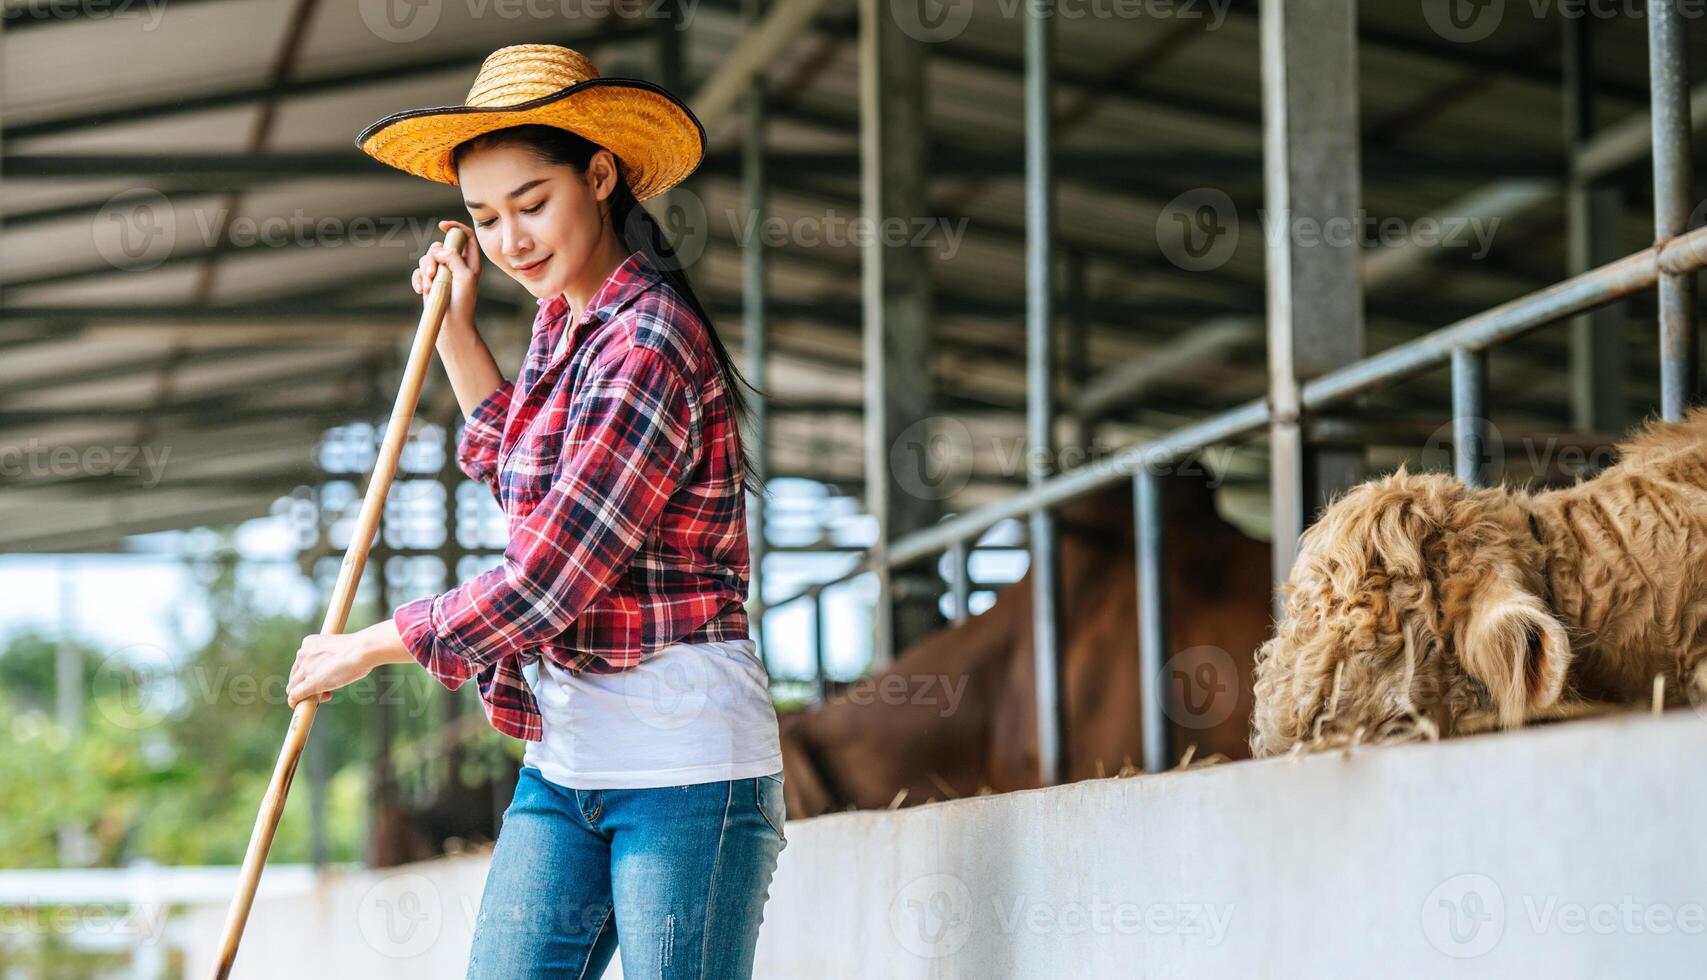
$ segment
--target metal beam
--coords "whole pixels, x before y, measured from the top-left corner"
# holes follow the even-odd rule
[[[884,236],[869,236],[861,248],[865,392],[868,409],[865,428],[866,508],[877,520],[879,550],[892,539],[935,523],[941,503],[928,492],[929,419],[935,409],[931,290],[926,256],[908,244],[887,242]],[[923,164],[927,126],[923,43],[905,33],[882,0],[860,0],[859,71],[861,182],[861,212],[870,227],[882,227],[885,220],[929,213]],[[904,646],[937,630],[943,619],[918,573],[887,567],[880,575],[873,667],[881,670]],[[908,459],[907,470],[897,471],[890,462],[897,457]]]
[[[1685,23],[1675,0],[1647,0],[1652,123],[1655,244],[1662,245],[1686,231],[1692,208],[1690,147],[1691,121],[1687,72]],[[1697,327],[1694,320],[1695,276],[1691,271],[1663,270],[1658,284],[1662,416],[1669,421],[1680,420],[1693,396],[1697,372]]]
[[[1605,30],[1597,18],[1588,17],[1563,18],[1566,97],[1565,139],[1571,164],[1565,197],[1567,225],[1568,272],[1574,275],[1617,258],[1617,224],[1622,209],[1621,190],[1615,185],[1585,179],[1577,163],[1596,134],[1596,75],[1593,56],[1593,32]],[[1572,415],[1575,427],[1585,431],[1621,431],[1626,427],[1624,383],[1629,363],[1620,327],[1627,313],[1622,304],[1612,304],[1572,320],[1570,338]]]
[[[1165,676],[1169,638],[1165,543],[1165,512],[1161,476],[1146,466],[1132,476],[1135,515],[1140,696],[1140,726],[1142,762],[1145,772],[1160,772],[1169,769],[1175,756],[1171,738],[1171,678]]]
[[[276,151],[245,153],[15,153],[4,156],[4,168],[13,175],[38,180],[143,179],[183,181],[186,188],[206,194],[205,182],[223,186],[227,194],[285,180],[370,178],[400,181],[397,174],[352,149],[332,151]],[[1159,151],[1109,152],[1064,152],[1058,162],[1059,180],[1117,184],[1138,179],[1176,180],[1182,172],[1227,181],[1255,180],[1263,173],[1260,155],[1225,151],[1178,153]],[[1488,178],[1560,178],[1562,169],[1554,159],[1510,154],[1464,154],[1452,156],[1374,152],[1369,167],[1389,181]],[[928,181],[1022,177],[1023,161],[974,149],[933,146],[926,158]],[[776,155],[773,162],[778,170],[851,178],[859,173],[858,153],[839,151],[792,151]],[[697,173],[738,178],[741,168],[739,153],[712,152]],[[38,222],[108,205],[107,199],[53,207],[22,216],[26,222]]]
[[[46,527],[39,522],[13,522],[0,526],[0,553],[23,553],[40,554],[90,551],[113,548],[132,535],[199,526],[214,526],[266,515],[278,494],[234,498],[225,495],[215,498],[199,492],[166,496],[150,494],[145,506],[139,506],[133,495],[96,499],[73,509],[81,516]]]
[[[1261,30],[1266,178],[1268,298],[1274,581],[1285,582],[1309,514],[1333,492],[1357,480],[1360,460],[1357,453],[1328,449],[1307,452],[1303,443],[1301,387],[1304,381],[1356,360],[1363,354],[1363,308],[1356,241],[1304,232],[1353,220],[1360,206],[1356,13],[1354,0],[1293,0],[1261,5]]]
[[[1487,451],[1489,423],[1487,415],[1487,351],[1461,347],[1453,350],[1451,357],[1451,373],[1453,416],[1453,454],[1455,475],[1471,486],[1486,486],[1490,480],[1490,461]]]
[[[67,24],[126,15],[139,17],[152,16],[157,9],[162,9],[166,6],[162,2],[158,8],[145,4],[90,3],[86,0],[33,0],[33,2],[6,6],[3,15],[5,33],[11,33],[36,28]],[[205,0],[173,0],[171,8],[175,10],[194,5]]]
[[[741,341],[745,372],[755,390],[749,394],[754,441],[751,454],[759,481],[765,481],[771,469],[767,302],[768,273],[766,244],[761,237],[742,248],[742,300],[743,330]],[[767,89],[762,75],[755,78],[744,95],[740,106],[742,126],[742,196],[746,214],[761,227],[767,215],[766,181]],[[771,662],[769,646],[765,641],[764,565],[769,549],[765,493],[759,492],[748,497],[750,578],[749,585],[750,631],[756,636],[761,656],[767,665]],[[761,18],[764,0],[744,0],[743,18],[748,24]]]
[[[765,18],[754,28],[744,31],[735,50],[720,60],[718,70],[703,83],[689,102],[710,138],[735,111],[739,97],[777,61],[785,50],[807,27],[828,0],[777,0]]]
[[[1026,290],[1026,413],[1027,483],[1034,491],[1056,472],[1057,442],[1055,435],[1055,269],[1054,132],[1051,78],[1055,19],[1047,0],[1026,0],[1024,24],[1025,73],[1023,87],[1025,144]],[[1061,783],[1069,770],[1065,687],[1062,681],[1063,632],[1060,620],[1061,592],[1056,516],[1045,508],[1029,514],[1034,673],[1039,786]]]
[[[971,617],[970,600],[972,589],[970,567],[971,547],[962,540],[949,549],[949,582],[953,605],[952,622],[956,625],[964,624]]]
[[[492,49],[489,43],[461,51],[306,78],[287,78],[275,84],[252,84],[207,89],[179,97],[138,102],[6,125],[3,131],[5,139],[28,139],[228,108],[266,100],[280,101],[318,96],[370,85],[393,85],[414,79],[476,69]],[[554,41],[593,56],[603,47],[653,37],[653,28],[645,22],[615,18],[599,21],[595,31],[566,34]]]
[[[249,323],[273,325],[299,324],[303,326],[375,323],[379,326],[407,327],[406,318],[419,315],[419,308],[406,302],[345,306],[303,303],[287,300],[211,305],[184,303],[113,305],[0,305],[0,322],[42,320],[83,323],[103,321],[102,326],[146,325],[152,327],[165,323]],[[512,312],[518,307],[509,300],[482,297],[476,312],[493,315]]]
[[[1148,151],[1106,151],[1062,152],[1057,161],[1057,178],[1064,181],[1123,182],[1138,179],[1178,180],[1183,172],[1198,180],[1256,181],[1263,175],[1261,153],[1210,150],[1186,152]],[[1366,167],[1387,181],[1521,177],[1560,178],[1563,169],[1555,157],[1529,156],[1506,153],[1435,155],[1414,152],[1376,151],[1367,154]],[[1023,177],[1023,159],[940,142],[933,144],[926,158],[931,180],[1007,178]],[[826,176],[853,176],[859,172],[858,153],[829,150],[779,152],[772,161],[777,169]],[[738,176],[741,159],[731,153],[708,156],[700,172],[725,176]]]

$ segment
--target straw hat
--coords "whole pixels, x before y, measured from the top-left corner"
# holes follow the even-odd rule
[[[355,142],[363,152],[390,166],[440,183],[457,184],[451,153],[458,144],[489,131],[525,124],[546,124],[574,132],[611,151],[617,157],[635,198],[643,201],[676,185],[698,167],[705,153],[704,127],[684,103],[658,86],[638,79],[601,77],[592,62],[573,49],[549,44],[523,44],[499,48],[485,59],[463,104],[406,110],[391,114],[364,129]]]

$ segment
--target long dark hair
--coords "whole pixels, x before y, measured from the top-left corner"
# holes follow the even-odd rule
[[[742,375],[722,341],[709,314],[692,287],[675,248],[651,213],[635,198],[618,159],[616,185],[609,199],[612,228],[629,251],[642,251],[661,276],[704,323],[737,423],[737,439],[743,471],[743,487],[757,495],[765,495],[764,480],[756,469],[745,439],[741,435],[741,422],[751,429],[755,419],[743,387],[763,397],[763,393]],[[593,155],[603,147],[566,129],[542,124],[527,124],[491,131],[459,144],[453,152],[453,166],[459,166],[466,150],[510,143],[524,148],[548,165],[567,165],[584,175]]]

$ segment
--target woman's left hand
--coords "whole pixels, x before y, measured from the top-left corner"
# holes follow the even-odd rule
[[[287,688],[287,703],[293,710],[299,702],[318,694],[322,704],[331,698],[331,692],[361,679],[370,673],[374,665],[370,652],[371,644],[365,639],[364,631],[351,634],[311,634],[303,639],[290,673]]]

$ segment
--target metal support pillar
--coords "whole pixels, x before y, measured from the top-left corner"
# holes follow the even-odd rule
[[[970,557],[967,543],[963,540],[955,543],[949,550],[950,576],[950,587],[953,600],[953,623],[957,625],[965,623],[970,617],[969,605],[971,590],[969,561]]]
[[[1082,249],[1070,249],[1066,257],[1067,284],[1065,292],[1069,305],[1066,329],[1065,371],[1068,393],[1062,400],[1074,405],[1073,427],[1075,445],[1089,454],[1093,445],[1097,420],[1091,413],[1078,410],[1079,396],[1087,390],[1091,380],[1089,356],[1090,311],[1088,279],[1088,261]]]
[[[304,748],[308,781],[310,862],[317,869],[324,869],[330,862],[330,849],[326,809],[329,781],[329,764],[324,736],[316,739],[312,730]]]
[[[814,593],[814,672],[817,696],[820,703],[826,700],[828,691],[827,666],[828,626],[826,591],[820,587]]]
[[[441,584],[443,591],[459,586],[458,566],[466,551],[460,540],[459,491],[466,481],[457,460],[459,445],[459,427],[464,420],[458,407],[452,410],[443,424],[443,456],[439,474],[444,500],[445,539],[439,553],[444,572]],[[437,712],[435,730],[444,731],[461,716],[465,691],[451,691],[435,684],[434,702]],[[454,754],[447,751],[442,758],[434,760],[431,768],[435,785],[441,787],[455,787],[458,776],[453,767]]]
[[[1058,450],[1054,432],[1055,411],[1054,266],[1053,128],[1051,114],[1051,82],[1054,11],[1048,0],[1026,0],[1023,95],[1025,134],[1026,290],[1027,481],[1034,489],[1053,473]],[[1061,782],[1067,771],[1064,689],[1060,681],[1063,646],[1059,612],[1061,603],[1055,514],[1040,507],[1029,517],[1039,780],[1045,786]]]
[[[56,719],[63,737],[72,743],[80,742],[84,733],[84,695],[85,687],[83,653],[76,637],[77,609],[77,585],[74,568],[69,559],[62,559],[59,568],[60,601],[59,606],[59,626],[55,657]],[[73,819],[65,819],[57,828],[59,862],[62,867],[77,867],[89,863],[93,855],[92,840],[83,826]]]
[[[1570,179],[1566,195],[1569,274],[1576,275],[1620,257],[1616,233],[1622,197],[1617,185],[1595,181],[1581,171],[1583,154],[1596,135],[1592,33],[1598,27],[1594,17],[1563,18],[1566,97],[1566,144],[1570,159]],[[1619,327],[1627,313],[1624,303],[1615,303],[1571,320],[1571,384],[1573,425],[1583,432],[1620,432],[1626,427],[1624,386],[1629,362]]]
[[[1267,257],[1268,358],[1270,379],[1274,575],[1277,585],[1289,574],[1298,540],[1311,514],[1334,492],[1358,480],[1362,456],[1354,450],[1307,450],[1303,443],[1301,382],[1359,359],[1363,353],[1363,303],[1359,277],[1356,217],[1360,204],[1355,0],[1268,0],[1260,11],[1264,116],[1264,163]]]
[[[384,810],[394,799],[395,772],[392,751],[397,714],[389,699],[391,688],[387,680],[395,665],[382,665],[370,673],[375,693],[370,729],[373,741],[369,788],[367,859],[371,867],[391,857],[381,852],[380,831]],[[390,545],[386,533],[390,498],[381,509],[363,574],[372,584],[377,615],[388,614]],[[377,393],[382,390],[385,367],[377,363],[371,366],[368,377],[369,387]],[[386,421],[378,420],[374,427],[375,459],[383,437]],[[371,489],[373,459],[363,463],[369,474],[366,487]]]
[[[873,234],[862,246],[863,359],[865,391],[866,506],[877,521],[876,566],[879,587],[872,666],[877,670],[892,662],[898,650],[938,629],[943,623],[936,602],[938,579],[930,571],[890,569],[885,558],[891,541],[937,522],[941,501],[922,491],[919,479],[898,480],[890,464],[892,448],[904,439],[925,440],[934,405],[930,282],[926,251]],[[925,78],[923,43],[905,32],[882,0],[859,0],[859,58],[861,211],[869,227],[882,227],[886,218],[927,214]]]
[[[375,688],[374,710],[372,715],[373,757],[370,775],[369,844],[369,865],[375,864],[382,857],[377,846],[382,811],[394,798],[395,774],[392,751],[398,713],[390,700],[394,687],[387,681],[397,665],[381,665],[370,674]],[[389,590],[388,561],[391,556],[385,535],[385,520],[382,514],[371,549],[368,570],[372,573],[377,607],[386,611]]]
[[[1171,679],[1164,675],[1168,647],[1167,590],[1164,545],[1165,526],[1160,477],[1146,466],[1133,475],[1137,580],[1139,673],[1141,688],[1140,736],[1143,768],[1150,773],[1169,769],[1176,755],[1172,743]]]
[[[683,65],[683,10],[681,0],[662,0],[658,7],[649,8],[652,19],[654,44],[653,53],[656,60],[654,76],[664,88],[673,93],[685,93]]]
[[[756,235],[742,246],[743,354],[745,374],[758,392],[750,393],[752,414],[752,458],[760,480],[767,478],[770,470],[770,415],[765,393],[768,389],[766,300],[767,262],[763,235]],[[767,209],[766,190],[765,149],[767,123],[764,81],[756,79],[743,97],[740,109],[742,120],[742,194],[751,228],[762,228]],[[764,564],[768,551],[766,528],[766,500],[762,493],[748,497],[747,517],[749,530],[750,574],[749,592],[750,630],[764,662],[769,665],[769,648],[765,640]],[[743,18],[754,23],[762,16],[762,0],[743,0]]]
[[[1489,461],[1487,453],[1487,352],[1459,346],[1451,352],[1451,378],[1453,419],[1454,473],[1470,486],[1486,486],[1489,480]]]
[[[311,731],[304,749],[308,781],[310,860],[317,869],[325,867],[331,860],[327,811],[327,802],[329,798],[330,762],[323,729],[319,738]],[[330,550],[330,528],[332,523],[325,506],[325,474],[317,469],[318,477],[313,495],[316,529],[315,541],[306,550],[306,554],[320,554]],[[308,560],[299,567],[313,590],[317,583],[313,560]]]
[[[1652,111],[1655,242],[1662,243],[1685,232],[1692,208],[1690,151],[1691,125],[1686,58],[1685,24],[1676,0],[1647,0]],[[1695,392],[1697,345],[1694,317],[1695,275],[1661,270],[1658,289],[1662,416],[1668,420],[1680,420]]]

